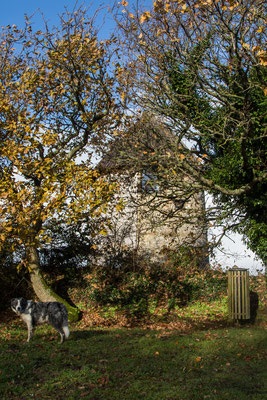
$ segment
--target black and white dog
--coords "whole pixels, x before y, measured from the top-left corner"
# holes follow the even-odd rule
[[[66,308],[64,304],[57,302],[37,302],[29,301],[23,298],[15,298],[11,300],[11,307],[14,312],[21,317],[21,319],[27,324],[28,332],[28,336],[27,341],[28,343],[33,335],[35,326],[39,324],[48,323],[54,327],[58,331],[60,335],[60,343],[63,343],[65,339],[69,337],[68,319],[68,313]]]

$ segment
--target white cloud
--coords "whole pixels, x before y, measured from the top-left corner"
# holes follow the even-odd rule
[[[264,273],[265,269],[264,265],[248,247],[244,243],[240,234],[231,232],[224,236],[222,240],[220,248],[216,249],[214,252],[214,257],[210,257],[210,262],[212,266],[220,265],[224,270],[237,266],[240,268],[245,268],[249,269],[249,274],[255,275],[259,272]],[[208,231],[208,240],[212,241],[214,238],[219,237],[222,233],[222,228],[218,227],[211,227]],[[205,194],[206,208],[207,210],[211,209],[214,205],[212,200],[212,196]]]
[[[248,268],[251,275],[255,275],[259,272],[264,273],[265,268],[262,262],[258,260],[254,253],[246,247],[242,240],[242,236],[236,233],[233,233],[227,237],[224,237],[222,241],[222,249],[217,249],[215,252],[214,257],[210,259],[210,263],[215,266],[219,264],[224,270],[231,268],[236,265],[240,268]],[[214,235],[214,231],[209,233]]]

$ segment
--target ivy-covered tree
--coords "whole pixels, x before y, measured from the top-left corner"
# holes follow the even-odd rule
[[[249,245],[265,263],[267,258],[266,199],[267,178],[266,161],[266,108],[267,104],[266,71],[267,55],[265,47],[266,41],[266,4],[260,0],[233,1],[229,0],[179,0],[155,0],[151,10],[143,10],[137,5],[131,8],[126,1],[121,3],[117,12],[117,20],[123,36],[123,44],[128,57],[127,73],[133,87],[129,92],[130,97],[141,110],[155,114],[171,135],[162,134],[163,130],[158,133],[151,124],[151,134],[150,147],[137,140],[137,156],[130,155],[132,162],[140,165],[143,159],[146,165],[157,165],[158,184],[169,189],[173,197],[184,198],[202,189],[213,196],[213,205],[206,212],[207,221],[211,224],[221,225],[224,231],[235,230],[242,233]],[[150,148],[156,136],[160,144],[156,151]],[[186,175],[189,180],[180,181],[181,174]],[[140,152],[146,153],[146,157],[140,158]]]

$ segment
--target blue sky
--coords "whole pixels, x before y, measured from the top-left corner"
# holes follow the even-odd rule
[[[65,5],[69,11],[72,11],[76,5],[76,9],[80,4],[85,7],[89,7],[89,15],[92,14],[101,6],[102,10],[98,20],[101,27],[102,25],[100,33],[103,39],[109,36],[115,25],[112,17],[108,12],[108,7],[122,0],[84,0],[86,1],[78,0],[6,0],[1,3],[0,22],[0,26],[13,25],[20,27],[24,25],[24,15],[26,14],[29,16],[34,15],[32,20],[36,29],[41,29],[42,19],[40,11],[43,12],[46,21],[52,25],[56,25],[58,21],[58,15],[62,14],[65,10]],[[153,0],[139,0],[139,3],[145,4],[147,9],[153,5]],[[129,6],[136,3],[136,0],[128,0]],[[104,18],[104,24],[103,25],[103,17]]]
[[[35,14],[32,20],[36,29],[40,28],[42,24],[42,19],[40,11],[43,12],[46,21],[47,21],[52,25],[56,25],[58,21],[58,15],[62,14],[65,10],[65,5],[70,12],[75,8],[76,4],[88,7],[90,6],[89,15],[94,13],[97,8],[101,5],[104,7],[101,13],[101,17],[98,23],[102,25],[102,17],[105,17],[105,22],[101,30],[101,34],[104,36],[109,34],[112,30],[114,26],[114,23],[111,16],[107,12],[107,7],[114,2],[110,0],[99,1],[99,0],[88,1],[64,0],[8,0],[1,3],[0,22],[0,26],[13,25],[20,27],[24,25],[24,14],[30,15]]]

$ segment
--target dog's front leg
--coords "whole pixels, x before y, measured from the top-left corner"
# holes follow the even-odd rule
[[[29,342],[33,335],[34,329],[33,325],[28,321],[27,322],[28,333],[27,342]]]

